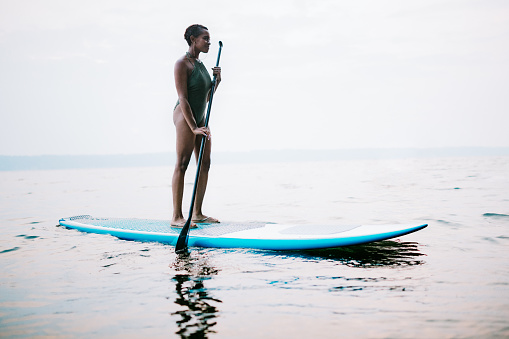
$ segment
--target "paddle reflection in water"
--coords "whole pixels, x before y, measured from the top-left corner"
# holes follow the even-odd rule
[[[216,319],[219,311],[215,304],[223,302],[222,301],[211,297],[205,285],[206,281],[219,272],[216,268],[209,266],[205,255],[199,251],[194,251],[183,253],[178,255],[175,262],[171,267],[178,273],[171,279],[175,284],[177,296],[175,303],[183,308],[171,315],[181,317],[176,322],[179,329],[176,333],[182,338],[207,338],[207,333],[216,333],[211,328],[216,325],[215,317]]]

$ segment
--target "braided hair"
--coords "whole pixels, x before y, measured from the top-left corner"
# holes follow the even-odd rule
[[[195,24],[188,27],[185,32],[184,37],[190,47],[191,43],[191,36],[197,37],[201,34],[203,30],[208,30],[208,28],[202,25],[196,24]]]

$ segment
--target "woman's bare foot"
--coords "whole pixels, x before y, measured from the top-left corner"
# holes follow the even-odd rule
[[[171,224],[170,224],[172,228],[183,228],[187,221],[188,220],[182,219],[178,219],[180,220],[172,220]],[[190,228],[197,228],[198,226],[192,221],[190,225]]]
[[[202,215],[200,216],[193,216],[192,221],[192,222],[196,223],[205,224],[211,224],[220,223],[220,221],[219,220],[212,217],[204,216],[206,215]]]

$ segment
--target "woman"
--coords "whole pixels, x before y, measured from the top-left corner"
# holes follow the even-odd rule
[[[186,29],[184,37],[190,47],[185,55],[178,59],[174,68],[175,81],[178,97],[178,101],[173,114],[173,119],[176,129],[176,146],[177,158],[172,180],[173,214],[171,223],[172,227],[183,227],[186,221],[182,213],[182,202],[185,173],[194,150],[197,161],[199,153],[201,141],[204,136],[208,139],[205,145],[199,177],[195,202],[193,210],[191,227],[196,227],[195,223],[220,223],[217,219],[202,214],[202,204],[207,184],[210,162],[211,144],[210,140],[211,136],[209,128],[205,127],[205,111],[212,86],[212,82],[209,73],[199,58],[199,53],[208,53],[210,45],[210,35],[207,28],[201,25],[192,25]],[[216,78],[215,92],[221,80],[221,67],[213,67],[213,74]]]

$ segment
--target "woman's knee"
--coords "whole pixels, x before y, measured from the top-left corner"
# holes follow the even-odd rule
[[[175,166],[175,171],[179,171],[185,173],[188,167],[190,161],[190,157],[188,158],[177,159]]]

